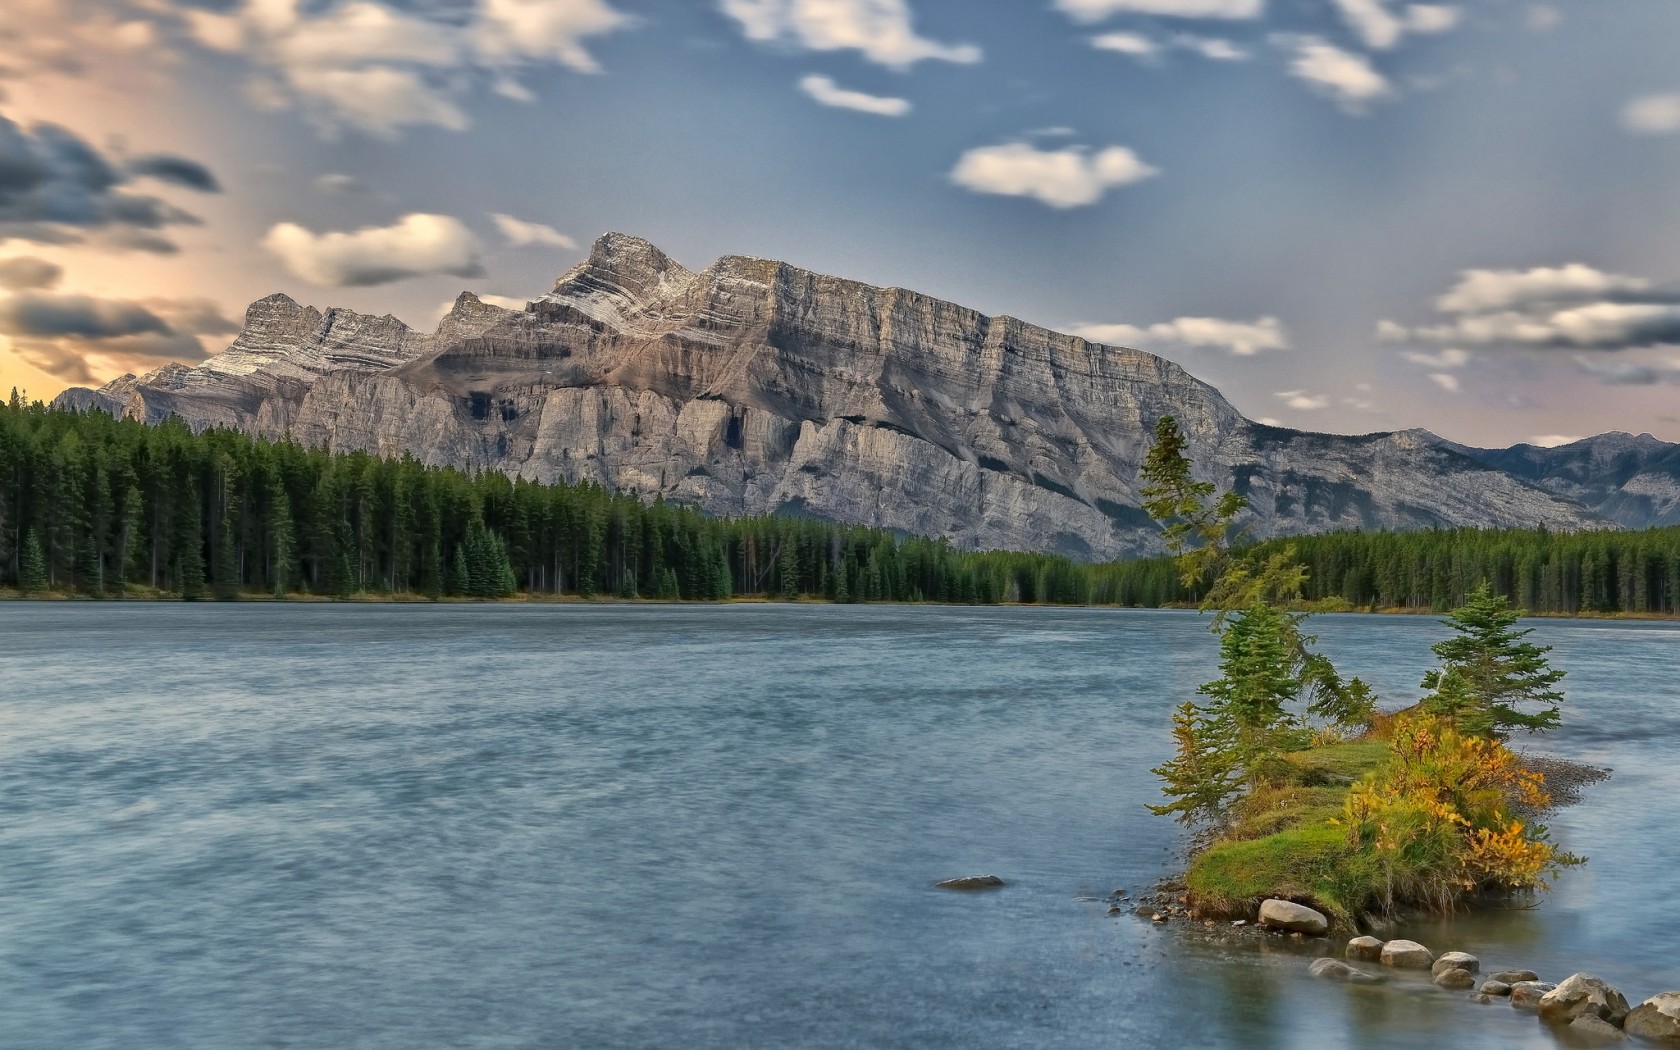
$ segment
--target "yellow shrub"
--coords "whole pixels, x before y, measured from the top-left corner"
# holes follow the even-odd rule
[[[1441,719],[1421,714],[1395,722],[1390,760],[1351,790],[1344,809],[1350,844],[1367,852],[1376,861],[1383,883],[1378,892],[1386,908],[1403,899],[1449,908],[1462,894],[1484,889],[1507,891],[1543,888],[1546,874],[1570,860],[1545,839],[1544,828],[1527,825],[1510,813],[1515,805],[1538,810],[1549,803],[1539,776],[1523,768],[1516,756],[1496,740],[1463,736]]]

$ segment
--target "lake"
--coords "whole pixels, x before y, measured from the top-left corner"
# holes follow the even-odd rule
[[[1175,612],[856,606],[229,605],[0,602],[0,1044],[10,1048],[783,1048],[1401,1047],[1558,1045],[1528,1016],[1419,985],[1358,989],[1311,980],[1299,949],[1213,942],[1076,899],[1147,887],[1179,866],[1180,830],[1143,809],[1160,796],[1150,768],[1168,756],[1170,709],[1216,672],[1205,618]],[[1488,969],[1530,966],[1549,979],[1588,969],[1640,999],[1680,987],[1680,817],[1680,625],[1543,620],[1535,633],[1569,672],[1565,727],[1535,747],[1617,770],[1549,822],[1563,847],[1591,856],[1535,908],[1451,920],[1408,931],[1435,948],[1473,951]],[[1389,708],[1411,701],[1443,628],[1432,618],[1329,616],[1311,622],[1340,668],[1371,680]],[[1008,888],[974,896],[931,889],[934,880],[980,872],[1001,874]]]

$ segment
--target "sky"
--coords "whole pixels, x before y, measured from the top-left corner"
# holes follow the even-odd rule
[[[727,254],[762,256],[878,285],[898,286],[1170,358],[1216,386],[1252,419],[1350,434],[1421,426],[1468,444],[1556,443],[1607,430],[1680,436],[1680,0],[990,0],[5,0],[0,6],[0,383],[37,397],[219,352],[235,334],[246,303],[280,290],[305,303],[393,314],[427,331],[462,288],[515,305],[543,293],[608,229],[646,237],[692,268]]]

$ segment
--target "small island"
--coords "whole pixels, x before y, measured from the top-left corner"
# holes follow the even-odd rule
[[[1557,728],[1564,670],[1550,666],[1547,648],[1528,641],[1508,600],[1481,583],[1445,622],[1453,635],[1431,647],[1440,664],[1422,676],[1423,699],[1402,711],[1384,713],[1364,681],[1343,676],[1303,629],[1302,586],[1307,571],[1290,549],[1233,553],[1227,543],[1244,498],[1193,478],[1176,421],[1163,416],[1144,467],[1146,508],[1161,524],[1187,587],[1201,587],[1220,643],[1220,675],[1174,713],[1175,755],[1156,770],[1169,801],[1149,808],[1198,829],[1182,881],[1165,886],[1166,912],[1144,905],[1137,913],[1160,923],[1176,915],[1304,938],[1391,928],[1397,915],[1442,912],[1544,891],[1560,871],[1586,862],[1552,843],[1539,815],[1610,771],[1518,754],[1506,745],[1511,735]],[[1348,940],[1344,960],[1322,955],[1309,965],[1316,977],[1359,985],[1384,979],[1353,964],[1369,960],[1389,971],[1421,970],[1441,989],[1475,989],[1478,1002],[1506,1001],[1580,1037],[1680,1040],[1680,993],[1660,993],[1633,1010],[1622,993],[1591,974],[1577,973],[1554,985],[1528,970],[1501,971],[1478,983],[1479,959],[1463,950],[1437,954],[1418,942],[1362,934]]]

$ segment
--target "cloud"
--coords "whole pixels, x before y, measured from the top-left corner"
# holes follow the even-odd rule
[[[1277,391],[1274,396],[1281,400],[1290,408],[1301,411],[1314,411],[1323,409],[1329,405],[1330,400],[1329,396],[1310,394],[1304,390]]]
[[[1259,18],[1264,10],[1264,0],[1055,0],[1055,7],[1077,21],[1091,23],[1118,14],[1148,15],[1192,19],[1220,19],[1243,20]]]
[[[152,154],[136,158],[127,165],[128,171],[136,176],[150,178],[206,193],[221,193],[221,186],[216,178],[206,166],[190,159],[167,154]]]
[[[1110,189],[1132,184],[1160,174],[1158,170],[1142,161],[1131,149],[1114,145],[1093,154],[1083,147],[1071,146],[1056,150],[1041,150],[1029,144],[1017,142],[977,148],[965,152],[949,175],[953,183],[980,193],[1030,197],[1054,208],[1071,208],[1095,203]]]
[[[246,92],[261,109],[299,109],[326,134],[353,127],[388,139],[407,126],[428,125],[463,131],[470,123],[459,102],[481,72],[499,94],[529,100],[534,97],[515,80],[518,71],[531,64],[556,64],[583,73],[600,69],[582,41],[631,26],[634,20],[602,0],[479,0],[465,17],[425,6],[417,12],[370,0],[352,0],[322,9],[302,7],[296,0],[247,0],[227,13],[192,11],[186,15],[195,40],[209,49],[242,55],[256,69]]]
[[[1465,350],[1454,348],[1446,348],[1435,354],[1420,352],[1407,352],[1402,355],[1408,361],[1428,368],[1445,369],[1456,369],[1464,367],[1469,362],[1470,356]]]
[[[1434,34],[1449,31],[1459,24],[1461,13],[1457,7],[1434,4],[1410,4],[1398,15],[1389,9],[1386,0],[1332,0],[1350,30],[1366,47],[1378,50],[1388,50],[1396,46],[1407,33]]]
[[[1584,439],[1578,435],[1565,435],[1553,434],[1533,436],[1527,439],[1528,444],[1547,448],[1551,448],[1574,443]]]
[[[25,290],[0,300],[0,332],[15,353],[37,368],[72,382],[90,382],[132,371],[146,370],[166,360],[194,362],[207,356],[199,335],[224,335],[237,329],[211,301],[199,299],[180,300],[158,299],[129,300]]]
[[[1149,38],[1140,34],[1129,32],[1111,32],[1092,37],[1090,42],[1094,48],[1138,57],[1152,57],[1161,50],[1161,46]]]
[[[313,180],[314,187],[323,193],[346,194],[360,194],[369,192],[368,188],[362,181],[351,175],[339,173],[328,173],[320,176]]]
[[[876,115],[894,117],[904,116],[910,112],[912,103],[902,98],[877,96],[840,87],[829,77],[813,74],[800,79],[799,86],[804,92],[822,105],[853,110]]]
[[[167,226],[197,224],[198,218],[155,197],[123,190],[135,173],[121,169],[75,133],[57,125],[42,123],[26,129],[0,114],[0,240],[8,237],[48,244],[74,243],[85,239],[85,231],[100,231],[113,246],[172,252],[174,245],[157,232]],[[194,162],[170,160],[190,165]]]
[[[1579,263],[1572,263],[1559,267],[1539,267],[1523,271],[1475,269],[1462,271],[1458,283],[1436,300],[1436,308],[1445,313],[1473,314],[1560,302],[1583,302],[1604,297],[1637,295],[1650,287],[1650,281],[1640,278],[1603,272]]]
[[[721,0],[719,7],[739,24],[748,40],[764,43],[780,43],[815,51],[855,50],[874,63],[903,70],[922,60],[937,60],[970,65],[982,60],[981,48],[971,44],[944,44],[918,36],[912,26],[912,14],[905,0]]]
[[[509,244],[518,247],[537,245],[555,247],[570,251],[577,251],[578,245],[573,239],[544,224],[524,221],[507,214],[493,213],[490,217]]]
[[[338,287],[375,285],[418,276],[444,274],[462,277],[482,277],[479,240],[459,220],[449,216],[417,213],[407,215],[388,227],[367,227],[351,232],[339,231],[317,234],[295,223],[278,223],[269,230],[261,245],[278,258],[290,274],[316,285]]]
[[[1449,372],[1433,372],[1428,374],[1428,378],[1445,391],[1452,394],[1457,394],[1461,392],[1461,382],[1458,376]]]
[[[1680,93],[1641,96],[1630,100],[1622,110],[1621,121],[1624,129],[1633,134],[1646,135],[1662,135],[1680,132]]]
[[[1182,317],[1144,327],[1124,324],[1087,324],[1072,326],[1070,332],[1093,341],[1145,349],[1162,349],[1179,348],[1220,350],[1238,356],[1250,356],[1266,351],[1287,349],[1289,345],[1287,335],[1277,318],[1268,316],[1247,322],[1207,317]]]
[[[1562,22],[1563,18],[1562,13],[1555,7],[1544,4],[1537,4],[1528,9],[1525,19],[1525,25],[1529,31],[1538,33],[1550,31]]]
[[[1090,42],[1094,48],[1128,55],[1145,60],[1156,58],[1167,49],[1186,50],[1211,60],[1222,61],[1236,61],[1248,58],[1248,51],[1228,40],[1185,34],[1176,34],[1159,41],[1135,32],[1111,32],[1092,37]]]
[[[0,259],[0,287],[10,291],[17,291],[53,288],[64,275],[61,267],[49,261],[29,256],[23,256],[4,259]]]
[[[1680,357],[1651,362],[1639,362],[1596,359],[1579,354],[1574,359],[1578,371],[1595,378],[1607,385],[1651,385],[1661,382],[1680,382]]]
[[[1368,103],[1390,96],[1393,90],[1386,78],[1372,66],[1365,56],[1345,51],[1315,36],[1282,38],[1295,52],[1288,71],[1336,102],[1344,111],[1355,115],[1363,113]]]
[[[1378,325],[1378,337],[1389,342],[1412,342],[1484,347],[1496,346],[1612,350],[1680,344],[1680,289],[1659,288],[1644,278],[1603,272],[1576,262],[1562,266],[1515,270],[1470,270],[1462,272],[1457,283],[1435,301],[1436,310],[1450,317],[1445,323],[1409,328],[1389,320]]]

